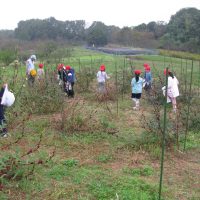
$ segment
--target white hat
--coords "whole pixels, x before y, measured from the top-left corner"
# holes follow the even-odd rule
[[[30,58],[34,60],[36,60],[36,55],[31,55],[31,57]]]

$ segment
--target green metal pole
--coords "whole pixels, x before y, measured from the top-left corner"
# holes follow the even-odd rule
[[[165,142],[166,130],[167,114],[167,96],[168,80],[168,67],[166,70],[166,81],[164,82],[166,82],[165,86],[166,84],[165,95],[164,111],[164,125],[163,129],[162,142],[162,149],[161,160],[160,173],[160,177],[159,192],[159,197],[158,199],[160,200],[161,199],[162,185],[163,176],[164,166],[164,160],[165,146]]]
[[[183,74],[183,68],[182,57],[181,59],[181,80],[182,82]]]
[[[117,69],[117,64],[115,59],[115,71],[116,73],[115,80],[116,78],[115,83],[116,81],[115,85],[116,83],[116,87],[117,101],[116,99],[117,107],[117,117],[119,112],[119,108],[118,95],[118,82]]]
[[[125,74],[124,75],[125,71],[124,73],[125,69],[126,61],[124,57],[124,61],[123,72],[123,81],[122,85],[123,83],[122,88],[122,102],[124,98],[124,83],[125,85],[124,80],[125,76],[124,78]]]
[[[79,72],[80,74],[80,69],[81,61],[79,57],[79,59]]]
[[[193,70],[193,59],[192,61],[191,74],[190,78],[190,82],[189,95],[187,96],[188,100],[187,102],[188,102],[187,108],[187,112],[186,125],[185,135],[184,144],[184,152],[186,148],[187,134],[188,136],[189,121],[190,110],[191,100],[191,96],[192,84]]]
[[[198,97],[200,93],[200,60],[199,63],[199,71],[198,84]]]
[[[185,78],[185,95],[188,95],[186,94],[187,92],[187,74],[188,68],[187,59],[186,61],[186,65]]]

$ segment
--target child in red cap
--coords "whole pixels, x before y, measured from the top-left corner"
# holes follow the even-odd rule
[[[37,70],[37,76],[39,81],[41,81],[43,79],[44,75],[44,68],[43,70],[44,64],[40,63],[38,66],[39,68]]]
[[[100,69],[97,74],[98,88],[99,92],[105,92],[105,86],[106,80],[110,78],[105,71],[106,70],[105,65],[101,65],[100,68]]]
[[[152,78],[151,69],[149,65],[150,64],[144,63],[144,65],[143,65],[145,70],[144,74],[144,78],[145,82],[144,88],[146,91],[150,91],[152,82]]]
[[[177,109],[176,98],[177,97],[179,96],[179,92],[178,85],[179,83],[177,79],[174,75],[170,70],[165,69],[164,72],[165,77],[167,73],[168,70],[168,79],[167,96],[167,103],[172,102],[173,109],[173,113],[174,111],[176,114]],[[166,86],[165,86],[161,89],[163,90],[163,94],[165,95]]]
[[[135,106],[132,108],[135,110],[139,110],[140,104],[140,99],[141,97],[143,84],[144,80],[140,77],[141,72],[140,70],[136,70],[134,71],[135,77],[132,78],[131,85],[132,89],[132,93],[131,97],[134,102],[135,102]]]

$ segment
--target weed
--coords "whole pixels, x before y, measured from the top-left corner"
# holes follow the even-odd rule
[[[78,165],[79,161],[74,159],[70,159],[62,161],[62,164],[65,166],[70,167],[74,167]]]
[[[69,170],[67,169],[65,165],[63,165],[59,164],[61,165],[56,165],[51,168],[47,173],[47,176],[56,180],[61,180],[67,176],[71,175],[70,174]]]
[[[100,154],[97,158],[98,161],[104,163],[106,163],[110,161],[111,159],[112,161],[112,156],[110,155],[104,154]]]
[[[145,167],[137,168],[125,168],[123,171],[126,173],[130,174],[134,176],[149,176],[153,175],[153,168],[149,166],[143,166]]]

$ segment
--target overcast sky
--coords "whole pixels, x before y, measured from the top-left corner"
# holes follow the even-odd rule
[[[51,17],[54,17],[58,20],[66,21],[67,20],[84,20],[89,23],[96,21],[100,21],[108,25],[115,25],[120,27],[127,26],[134,26],[138,25],[142,23],[148,23],[151,21],[162,21],[169,22],[171,15],[173,15],[182,8],[190,7],[194,7],[200,10],[200,0],[31,0],[1,0],[0,23],[0,29],[13,29],[17,27],[18,22],[22,20],[33,19],[43,19]]]

